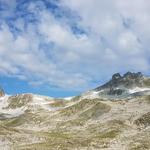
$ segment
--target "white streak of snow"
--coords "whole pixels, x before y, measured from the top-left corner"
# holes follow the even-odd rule
[[[138,92],[150,91],[150,88],[144,88],[136,87],[132,89],[129,89],[129,93],[132,94]]]
[[[66,97],[61,99],[67,100],[70,100],[74,98],[74,96],[70,97]]]

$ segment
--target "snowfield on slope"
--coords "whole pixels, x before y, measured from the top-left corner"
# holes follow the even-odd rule
[[[129,89],[129,93],[132,94],[139,92],[150,91],[150,88],[145,88],[139,87],[135,87],[131,89]]]
[[[5,95],[5,96],[0,98],[0,114],[5,118],[6,117],[7,118],[11,118],[16,117],[24,113],[24,111],[25,111],[23,107],[14,109],[8,109],[7,106],[9,105],[8,100],[8,98],[11,96],[9,95]]]

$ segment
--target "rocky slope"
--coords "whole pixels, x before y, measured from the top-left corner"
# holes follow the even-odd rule
[[[149,95],[150,93],[150,78],[148,77],[143,76],[141,72],[135,73],[128,72],[122,76],[118,73],[114,74],[112,77],[112,79],[105,84],[92,90],[82,94],[83,97],[91,97],[98,98],[100,97],[112,99],[120,99],[133,97],[141,95]]]
[[[13,96],[6,95],[0,98],[0,149],[5,150],[78,150],[150,150],[150,95],[145,91],[149,91],[149,87],[148,83],[149,79],[138,73],[133,78],[129,78],[124,81],[126,77],[116,74],[109,82],[102,86],[71,99],[56,99],[48,97],[30,94],[24,94]],[[120,93],[110,93],[111,88],[115,89],[117,88],[121,90],[123,89],[127,90],[126,96],[120,97]],[[102,91],[106,91],[102,94],[96,94]],[[137,81],[134,79],[138,74]],[[132,97],[130,89],[132,91]],[[110,94],[112,98],[109,98]]]

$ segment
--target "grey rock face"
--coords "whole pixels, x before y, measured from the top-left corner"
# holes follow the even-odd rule
[[[98,91],[102,89],[108,88],[112,89],[113,88],[121,87],[128,88],[135,87],[133,86],[142,87],[143,85],[143,77],[144,77],[141,72],[135,73],[128,72],[122,76],[118,73],[117,73],[113,75],[111,80],[105,84],[95,89],[96,90]]]
[[[117,73],[112,76],[112,80],[117,80],[121,78],[121,75],[118,73]]]
[[[136,73],[128,72],[126,74],[125,73],[123,77],[126,78],[133,79],[140,78],[144,77],[143,76],[141,72]]]
[[[117,73],[113,75],[110,81],[109,81],[105,84],[96,88],[96,89],[93,90],[98,91],[104,91],[100,93],[100,95],[104,95],[117,96],[128,96],[131,94],[128,91],[133,88],[137,87],[141,88],[150,87],[150,78],[145,78],[147,77],[143,76],[141,72],[134,73],[130,72],[125,73],[122,77],[119,73]]]
[[[121,89],[115,89],[111,88],[108,93],[110,95],[122,95],[122,93],[125,92]]]

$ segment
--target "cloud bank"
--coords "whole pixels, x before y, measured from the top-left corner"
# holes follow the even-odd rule
[[[141,71],[149,75],[149,62],[150,52],[149,48],[150,30],[149,26],[150,22],[150,2],[146,0],[125,0],[107,0],[103,1],[95,0],[39,0],[12,0],[11,2],[8,0],[0,0],[0,65],[0,75],[3,76],[14,77],[26,81],[30,84],[39,86],[42,85],[46,85],[64,90],[77,90],[81,91],[95,86],[100,82],[109,78],[112,73],[119,72],[123,73],[129,70],[134,71]]]

